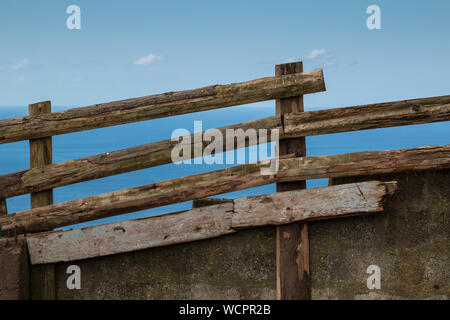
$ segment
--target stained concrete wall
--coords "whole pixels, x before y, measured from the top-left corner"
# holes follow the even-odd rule
[[[16,238],[6,238],[0,239],[0,300],[8,300],[29,299],[29,291],[30,287],[29,276],[29,260],[26,247],[26,242],[24,237],[18,237]]]
[[[386,204],[386,211],[377,215],[313,222],[309,223],[312,288],[312,299],[449,299],[450,273],[449,252],[450,170],[407,173],[333,180],[334,184],[369,180],[398,181],[398,191]],[[219,238],[67,263],[57,263],[56,268],[56,298],[61,299],[274,299],[276,285],[275,226],[243,231]],[[66,286],[66,268],[73,263],[81,267],[82,290],[68,290]],[[381,270],[381,290],[369,290],[366,285],[368,275],[366,271],[369,265],[378,265]],[[42,268],[32,267],[33,282],[38,281]],[[36,290],[32,298],[40,298]]]
[[[450,211],[450,170],[441,171],[413,172],[407,173],[332,180],[334,184],[368,180],[398,181],[398,189],[394,196],[386,203],[385,212],[376,215],[309,223],[312,288],[312,299],[448,299],[450,291],[450,257],[449,253]],[[368,290],[366,282],[369,276],[366,272],[369,265],[378,265],[381,271],[381,289]]]
[[[269,227],[244,231],[214,239],[206,240],[103,257],[56,264],[56,299],[275,299],[276,293],[275,262],[275,227]],[[66,272],[68,265],[77,264],[81,269],[81,290],[68,290],[66,284],[67,276]],[[33,279],[38,282],[41,269],[33,267]],[[40,299],[39,291],[33,291],[33,299]]]

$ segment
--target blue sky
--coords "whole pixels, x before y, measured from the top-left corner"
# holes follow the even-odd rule
[[[450,2],[443,0],[423,1],[367,1],[363,0],[345,1],[199,1],[40,1],[2,0],[0,7],[0,106],[19,106],[43,100],[51,100],[54,106],[81,106],[162,92],[195,88],[212,84],[244,81],[273,74],[274,65],[291,60],[303,59],[305,71],[320,67],[324,69],[327,92],[307,96],[305,100],[306,108],[325,108],[448,94],[450,79]],[[368,30],[366,26],[366,7],[375,3],[381,7],[382,30]],[[67,8],[71,3],[81,7],[81,30],[66,29]],[[139,59],[153,54],[154,62],[147,64],[135,64]],[[263,106],[273,106],[273,102],[264,102]]]
[[[303,59],[305,71],[323,67],[327,91],[305,96],[305,110],[346,106],[449,94],[450,72],[450,1],[357,0],[273,1],[100,1],[41,1],[1,0],[0,5],[0,106],[23,106],[15,108],[0,108],[0,119],[27,115],[26,104],[51,99],[54,109],[82,106],[170,91],[196,88],[209,85],[246,81],[275,74],[273,65]],[[54,162],[60,162],[169,138],[172,130],[181,126],[192,130],[194,120],[205,119],[205,127],[218,127],[274,115],[274,100],[256,104],[181,116],[53,137]],[[312,137],[307,137],[308,155],[329,154],[370,150],[394,149],[448,143],[449,125],[442,123]],[[55,189],[55,203],[215,169],[209,166],[185,166],[174,168],[167,165]],[[24,141],[0,146],[0,171],[7,173],[28,169],[28,143]],[[381,8],[381,30],[370,30],[366,27],[367,7],[374,4]],[[81,30],[69,30],[66,26],[68,5],[78,5],[81,9]],[[8,199],[9,212],[29,209],[29,195]],[[231,197],[274,192],[274,185],[259,188],[226,195]],[[149,210],[156,213],[187,209],[191,205],[187,203]],[[308,181],[312,187],[327,185],[326,178],[322,181]],[[150,213],[140,212],[127,217],[139,217]]]

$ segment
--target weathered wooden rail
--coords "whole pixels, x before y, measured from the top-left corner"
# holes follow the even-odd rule
[[[325,87],[322,70],[318,69],[309,72],[273,77],[268,77],[246,82],[226,85],[218,85],[192,90],[173,92],[89,106],[51,114],[10,119],[0,121],[0,143],[4,143],[38,138],[134,122],[184,114],[280,98],[291,97],[303,94],[324,91]]]
[[[450,96],[408,100],[377,104],[297,113],[275,116],[225,127],[218,129],[225,135],[226,130],[240,128],[244,130],[251,129],[280,129],[280,139],[317,135],[387,127],[447,121],[450,119]],[[6,198],[90,180],[171,163],[171,150],[179,141],[166,140],[116,151],[108,152],[84,158],[8,174],[0,175],[0,198]],[[229,146],[224,138],[223,148],[229,147],[234,149],[238,146],[235,141]],[[191,135],[192,147],[192,154],[186,155],[183,159],[193,158],[194,142],[193,135]],[[271,142],[270,133],[266,141]],[[250,146],[247,138],[245,146]]]
[[[345,177],[434,169],[450,169],[450,145],[423,147],[399,150],[362,152],[327,156],[307,157],[303,137],[317,135],[445,121],[450,121],[450,95],[307,112],[303,112],[302,95],[326,90],[322,69],[303,72],[301,62],[277,66],[275,76],[235,84],[211,86],[199,89],[161,94],[101,104],[54,113],[50,113],[50,101],[30,105],[30,116],[0,121],[0,144],[30,139],[31,162],[28,170],[0,175],[0,237],[10,237],[25,234],[33,264],[46,264],[44,297],[55,298],[53,263],[94,257],[215,237],[234,232],[238,229],[277,224],[277,298],[282,299],[306,299],[310,297],[308,229],[306,224],[292,224],[298,222],[379,212],[383,210],[383,200],[395,192],[396,182],[371,181],[302,191],[306,179]],[[212,171],[61,203],[53,204],[52,189],[81,182],[171,163],[172,148],[179,142],[166,140],[69,161],[52,164],[51,136],[104,127],[268,100],[277,99],[277,112],[276,116],[219,128],[223,134],[229,129],[255,129],[280,130],[280,158]],[[170,204],[193,200],[277,182],[277,193],[237,199],[228,202],[171,214],[66,231],[51,231],[56,228]],[[32,205],[30,210],[7,214],[6,198],[32,193]],[[250,142],[247,138],[244,145],[224,139],[223,150],[242,148],[261,141]],[[279,168],[276,174],[262,175],[260,170],[273,164],[277,160]],[[100,247],[95,240],[99,237],[108,238]],[[187,159],[195,157],[194,152],[182,156]],[[191,139],[192,147],[196,146],[195,139]],[[265,142],[271,142],[269,133]]]
[[[198,208],[183,212],[119,222],[73,230],[33,234],[27,237],[31,261],[34,264],[43,264],[77,260],[104,255],[114,254],[216,237],[234,232],[238,229],[269,225],[283,225],[298,221],[307,221],[350,216],[379,212],[383,210],[383,198],[392,195],[396,188],[396,182],[384,182],[372,181],[356,184],[339,185],[328,188],[322,188],[285,192],[234,199],[231,202]],[[107,242],[98,243],[97,239],[107,239]]]
[[[371,151],[329,156],[323,156],[279,159],[279,169],[276,175],[261,175],[261,169],[269,165],[270,161],[242,165],[174,179],[85,198],[19,212],[0,217],[0,223],[3,234],[8,235],[46,231],[54,228],[142,210],[206,197],[283,181],[302,180],[331,177],[339,177],[398,172],[413,170],[440,169],[450,168],[450,145],[445,146],[435,146],[389,151]]]

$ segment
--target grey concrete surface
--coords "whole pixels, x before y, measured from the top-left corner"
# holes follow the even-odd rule
[[[200,241],[109,256],[56,264],[56,299],[274,299],[276,295],[275,262],[275,227],[257,229],[247,230],[214,239]],[[68,290],[66,284],[68,276],[66,272],[68,265],[77,264],[81,270],[81,289]],[[33,279],[39,278],[39,269],[33,267]]]
[[[448,299],[450,291],[449,233],[450,229],[450,170],[438,171],[412,172],[406,173],[342,179],[334,179],[333,184],[372,180],[398,180],[398,189],[395,195],[386,203],[385,212],[372,216],[366,216],[310,223],[310,241],[312,292],[313,299]],[[369,265],[376,265],[380,267],[381,275],[381,289],[367,289],[367,278],[371,275],[366,272]]]
[[[29,289],[30,285],[29,278],[29,261],[26,246],[26,242],[23,236],[16,238],[6,238],[0,239],[0,300],[8,300],[29,299]]]

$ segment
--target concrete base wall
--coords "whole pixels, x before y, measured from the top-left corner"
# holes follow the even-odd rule
[[[276,299],[276,286],[275,227],[268,227],[244,231],[214,239],[206,240],[103,257],[56,264],[56,299]],[[81,289],[68,290],[66,284],[68,276],[66,270],[69,265],[78,265],[81,270]],[[40,282],[41,268],[33,267],[33,279]],[[33,299],[40,299],[39,290],[33,290]]]
[[[448,299],[450,290],[449,232],[450,228],[450,170],[361,177],[346,179],[334,179],[333,184],[371,180],[398,180],[398,191],[385,205],[387,211],[374,215],[313,222],[309,223],[310,237],[310,263],[313,299]],[[57,299],[274,299],[276,295],[276,267],[275,226],[243,231],[219,238],[67,263],[56,263],[55,295]],[[66,285],[68,265],[77,264],[81,269],[81,290],[68,290]],[[371,265],[377,265],[381,272],[381,289],[367,289],[367,268]],[[32,280],[34,284],[42,282],[45,267],[32,267]],[[39,290],[33,290],[32,298],[40,298]]]
[[[310,242],[312,289],[312,299],[448,299],[450,291],[450,257],[449,253],[450,211],[450,170],[440,171],[417,172],[333,180],[333,184],[338,184],[358,181],[377,180],[387,181],[398,180],[398,189],[394,196],[386,203],[385,212],[376,215],[317,222],[310,223]],[[381,268],[381,290],[367,288],[367,267],[374,264]]]

